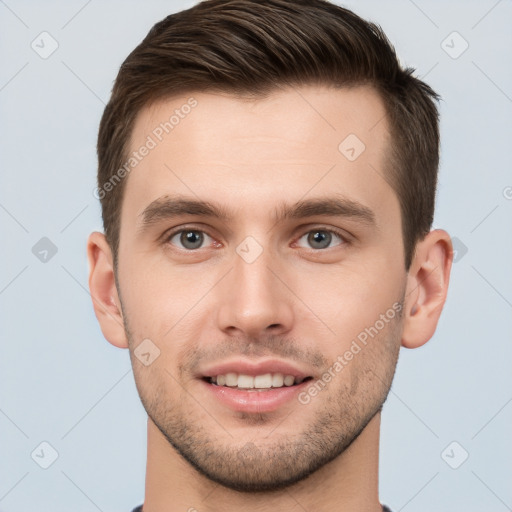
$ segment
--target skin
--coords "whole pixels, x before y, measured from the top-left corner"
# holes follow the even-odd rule
[[[452,258],[451,240],[444,230],[433,230],[418,244],[410,270],[405,269],[398,197],[384,178],[389,137],[383,102],[371,88],[333,89],[320,86],[281,89],[257,100],[241,99],[226,94],[198,93],[164,100],[142,110],[133,129],[131,149],[140,147],[155,127],[193,96],[198,104],[128,175],[123,201],[116,287],[111,249],[102,234],[94,231],[88,239],[89,283],[95,311],[105,338],[116,347],[129,348],[138,392],[149,416],[145,511],[308,510],[379,511],[378,476],[380,412],[391,386],[400,347],[416,348],[433,336],[446,297]],[[197,371],[210,364],[238,357],[257,361],[271,356],[293,363],[317,381],[362,332],[398,304],[401,310],[329,381],[328,385],[305,404],[293,399],[270,413],[238,413],[206,393]],[[174,218],[163,218],[143,229],[141,214],[152,202],[167,195],[219,204],[233,217],[228,221],[208,216],[187,214]],[[275,220],[281,205],[328,197],[344,198],[373,211],[373,224],[359,217],[332,214]],[[350,134],[355,134],[367,146],[356,160],[350,162],[337,147]],[[161,351],[159,357],[147,367],[134,356],[134,349],[147,338]],[[206,232],[200,249],[187,249],[179,235],[170,237],[171,228]],[[235,250],[250,235],[263,252],[250,264]],[[327,248],[309,235],[320,231]],[[341,236],[329,236],[324,230],[338,230]]]

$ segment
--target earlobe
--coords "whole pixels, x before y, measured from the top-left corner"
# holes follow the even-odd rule
[[[427,234],[417,245],[415,255],[408,274],[407,287],[405,300],[404,327],[402,335],[402,346],[409,348],[416,348],[426,343],[433,335],[437,326],[440,315],[446,299],[453,256],[453,251],[450,236],[443,230],[434,230]]]
[[[121,306],[115,282],[112,253],[104,234],[98,232],[94,232],[89,235],[87,246],[87,253],[89,265],[89,287],[95,313],[104,336],[112,345],[121,348],[128,348],[128,343],[124,327]]]

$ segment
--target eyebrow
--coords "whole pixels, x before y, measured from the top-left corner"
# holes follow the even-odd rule
[[[336,216],[355,219],[370,226],[376,226],[376,220],[374,212],[366,206],[356,201],[341,196],[339,197],[331,197],[301,200],[292,205],[282,204],[277,208],[273,218],[276,223],[285,220],[302,219],[317,216]],[[225,207],[211,202],[166,195],[153,201],[139,214],[140,222],[139,232],[145,231],[153,225],[165,220],[169,220],[182,216],[191,216],[215,218],[225,222],[231,221],[234,217]]]

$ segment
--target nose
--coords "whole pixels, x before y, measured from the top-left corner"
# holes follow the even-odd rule
[[[224,279],[218,292],[220,294],[217,312],[218,327],[225,333],[232,336],[242,336],[254,339],[266,335],[283,335],[290,331],[294,322],[293,298],[289,289],[283,284],[287,279],[280,267],[268,252],[264,250],[257,260],[249,263],[236,253],[234,257],[234,267]]]

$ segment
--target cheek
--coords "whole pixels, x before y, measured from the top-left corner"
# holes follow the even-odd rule
[[[200,281],[191,278],[190,271],[183,268],[174,268],[160,255],[139,253],[124,259],[122,268],[120,265],[120,285],[122,290],[123,302],[126,306],[128,316],[134,326],[141,330],[156,331],[160,328],[169,330],[193,305],[193,300],[200,291]]]
[[[363,266],[359,264],[335,267],[319,266],[314,268],[294,270],[297,283],[298,294],[303,300],[307,307],[335,333],[333,337],[341,344],[348,343],[366,328],[373,326],[384,315],[388,312],[390,317],[395,315],[396,303],[402,299],[402,290],[405,285],[405,276],[400,273],[398,269],[394,269],[387,265],[372,264],[372,266]]]

